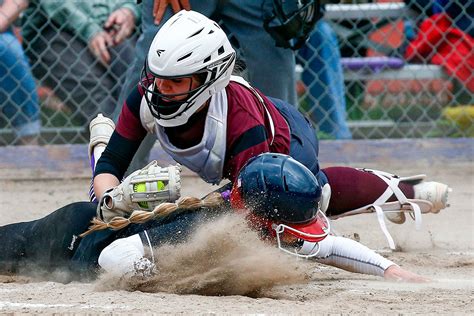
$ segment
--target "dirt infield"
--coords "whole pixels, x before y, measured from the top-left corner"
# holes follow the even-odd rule
[[[426,173],[430,179],[448,183],[453,189],[450,199],[451,206],[437,214],[424,215],[421,231],[415,231],[413,220],[398,226],[387,224],[394,238],[401,248],[399,252],[390,252],[373,213],[333,221],[337,233],[349,236],[359,235],[361,242],[408,269],[431,278],[432,282],[421,284],[388,282],[376,277],[354,274],[333,268],[317,265],[309,274],[309,278],[302,279],[300,273],[309,267],[305,260],[289,263],[284,259],[272,261],[272,251],[259,244],[244,249],[217,242],[215,238],[197,238],[193,247],[219,252],[228,249],[239,250],[238,254],[246,253],[248,261],[240,260],[230,276],[215,272],[191,279],[180,278],[181,285],[187,282],[193,286],[215,277],[214,282],[231,294],[238,289],[249,289],[248,295],[205,296],[189,293],[176,295],[170,288],[154,293],[113,289],[113,283],[104,279],[94,283],[79,283],[63,284],[20,277],[0,276],[0,313],[50,313],[85,314],[108,313],[145,314],[157,313],[164,314],[321,314],[333,313],[356,314],[394,314],[405,313],[428,314],[474,314],[474,235],[473,231],[474,183],[473,142],[468,140],[465,154],[458,156],[448,150],[445,155],[410,160],[410,149],[406,150],[407,159],[389,160],[374,154],[373,159],[353,157],[353,162],[333,159],[334,163],[392,171],[400,175]],[[77,170],[77,178],[70,172],[65,179],[60,176],[44,176],[45,172],[32,169],[22,170],[20,180],[12,178],[16,171],[11,168],[2,168],[0,172],[0,225],[39,218],[57,208],[73,201],[86,200],[89,182],[86,169]],[[200,196],[212,188],[194,177],[185,177],[183,187],[183,195]],[[180,263],[183,269],[193,269],[201,260],[194,256],[195,261],[191,263],[185,260]],[[208,232],[220,238],[230,232],[209,228]],[[283,266],[295,272],[290,276],[285,278]],[[239,272],[243,275],[248,274],[249,278],[235,278]],[[360,149],[361,143],[348,145]],[[432,143],[426,143],[423,148],[432,148]],[[238,238],[231,237],[232,241],[238,244]],[[395,146],[396,155],[400,155],[399,148]],[[229,233],[240,234],[238,230]]]

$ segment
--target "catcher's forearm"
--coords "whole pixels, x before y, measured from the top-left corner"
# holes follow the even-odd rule
[[[120,184],[120,182],[118,178],[111,174],[103,173],[105,174],[100,174],[95,177],[94,180],[94,191],[98,201],[99,200],[101,199],[105,191],[106,191],[111,188],[115,187]]]

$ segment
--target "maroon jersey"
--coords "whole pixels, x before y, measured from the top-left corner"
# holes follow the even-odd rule
[[[259,93],[263,99],[274,126],[274,134],[272,134],[269,118],[265,109],[255,95],[245,87],[235,82],[231,82],[226,89],[228,98],[227,133],[227,150],[224,168],[224,175],[228,178],[233,181],[244,164],[251,158],[263,152],[273,152],[285,154],[289,154],[290,146],[290,133],[288,125],[284,118],[269,99]]]

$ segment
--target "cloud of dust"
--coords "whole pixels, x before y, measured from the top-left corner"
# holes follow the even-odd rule
[[[99,290],[111,290],[115,289],[138,290],[145,292],[163,292],[181,294],[220,295],[246,295],[255,297],[261,295],[263,291],[279,285],[302,283],[307,282],[307,262],[280,252],[274,244],[267,244],[260,239],[255,231],[250,230],[244,220],[240,216],[232,215],[225,215],[214,221],[206,223],[199,227],[186,243],[177,245],[167,245],[155,249],[155,257],[158,273],[154,276],[145,280],[138,280],[131,278],[118,280],[110,275],[103,275],[97,284]]]
[[[17,269],[12,269],[11,272],[3,271],[0,272],[0,283],[9,283],[13,282],[18,283],[26,283],[48,281],[63,283],[65,284],[77,279],[77,276],[67,268],[67,263],[59,264],[58,267],[54,267],[50,266],[46,267],[35,262],[29,262],[25,263],[23,262],[18,265]]]

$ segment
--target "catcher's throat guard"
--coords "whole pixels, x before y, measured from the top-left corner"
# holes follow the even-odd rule
[[[143,168],[134,172],[124,179],[120,185],[105,192],[99,203],[97,211],[97,217],[106,222],[117,216],[128,217],[134,210],[149,211],[153,211],[155,207],[164,202],[175,202],[180,196],[180,187],[181,189],[180,176],[181,168],[179,165],[164,167],[160,167],[156,161],[152,161],[150,164]]]

